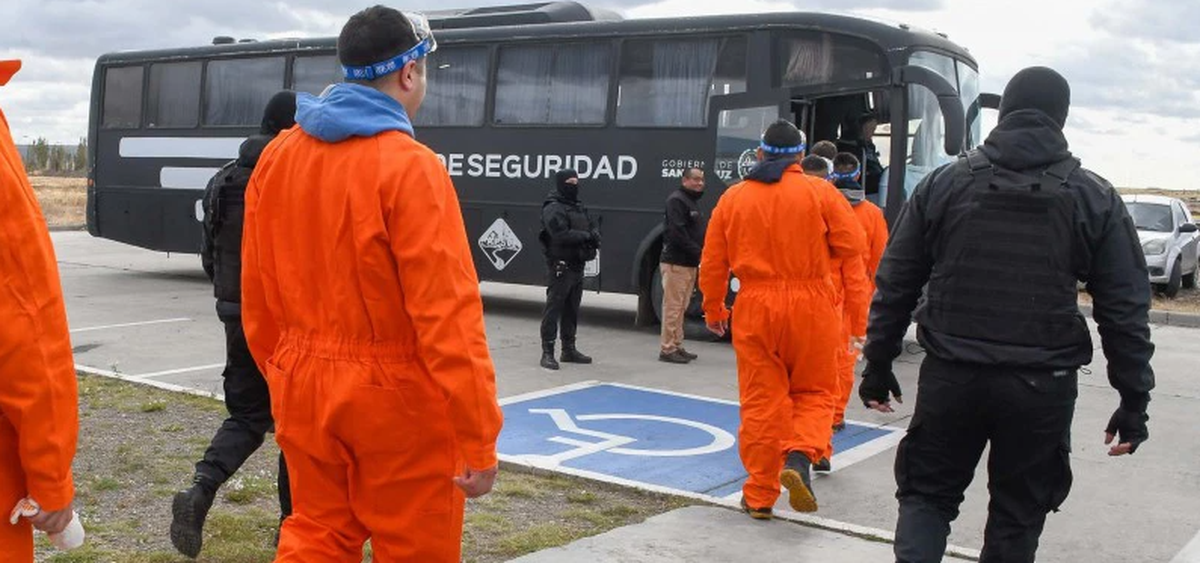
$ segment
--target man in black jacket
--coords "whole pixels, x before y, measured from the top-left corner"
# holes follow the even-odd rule
[[[659,360],[667,363],[685,364],[698,357],[682,347],[684,318],[694,292],[705,233],[705,224],[697,204],[704,191],[704,171],[699,168],[693,167],[685,170],[680,188],[671,193],[666,202],[663,246],[660,263],[663,291],[661,318],[661,347]]]
[[[548,195],[542,207],[542,231],[538,239],[542,242],[548,266],[547,300],[541,326],[541,336],[543,352],[540,364],[544,369],[559,370],[559,364],[554,357],[556,334],[561,326],[562,354],[560,358],[562,362],[590,364],[593,360],[576,349],[576,333],[579,307],[581,303],[585,263],[595,258],[600,245],[600,237],[585,208],[578,199],[578,175],[574,170],[564,169],[556,173],[556,187]]]
[[[1147,407],[1155,379],[1149,362],[1154,350],[1148,327],[1150,296],[1146,266],[1135,228],[1118,194],[1108,182],[1079,166],[1062,132],[1069,108],[1070,90],[1066,80],[1051,69],[1036,67],[1020,71],[1009,83],[1002,98],[999,123],[981,148],[923,178],[898,218],[876,279],[878,286],[871,309],[860,395],[866,406],[889,413],[902,394],[891,369],[915,307],[919,339],[927,354],[920,369],[918,399],[908,432],[898,448],[895,465],[899,504],[895,551],[898,563],[941,562],[949,531],[986,444],[991,443],[988,463],[990,500],[981,563],[1032,563],[1046,517],[1067,498],[1072,481],[1069,457],[1078,368],[1091,363],[1093,348],[1087,324],[1077,307],[1077,279],[1088,283],[1111,382],[1121,400],[1106,429],[1110,456],[1132,454],[1147,437]]]
[[[266,107],[259,134],[250,137],[241,145],[238,158],[221,169],[210,181],[204,196],[204,235],[201,257],[204,270],[214,285],[217,315],[225,326],[227,361],[223,373],[225,401],[229,416],[217,431],[201,461],[196,464],[191,488],[175,494],[170,535],[173,544],[182,554],[195,558],[201,550],[203,525],[217,491],[263,443],[265,435],[273,426],[270,398],[267,385],[249,351],[241,323],[241,246],[245,190],[261,153],[278,133],[293,126],[296,107],[295,92],[285,91],[274,95]],[[281,521],[291,513],[291,498],[286,466],[280,453],[278,491],[281,510]]]

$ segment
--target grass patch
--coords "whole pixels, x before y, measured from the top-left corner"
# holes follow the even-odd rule
[[[145,413],[153,413],[165,411],[167,407],[167,403],[164,401],[158,400],[160,401],[153,401],[141,404],[139,408],[140,412]]]
[[[90,490],[94,492],[99,493],[118,490],[122,488],[122,484],[114,478],[110,477],[98,477],[93,478],[89,486]]]
[[[224,484],[222,488],[225,499],[235,504],[244,505],[251,504],[262,499],[269,499],[277,494],[275,474],[252,474],[244,475],[238,474]]]
[[[567,498],[568,502],[576,504],[583,504],[590,505],[595,503],[598,497],[595,493],[585,490],[577,490],[567,494]]]
[[[37,543],[38,562],[155,563],[190,563],[169,545],[170,508],[172,495],[187,486],[195,464],[226,414],[222,403],[215,400],[167,392],[117,380],[91,376],[79,376],[80,408],[80,440],[74,468],[79,483],[76,505],[89,531],[89,543],[82,549],[66,553],[55,553],[42,536]],[[524,554],[604,532],[689,503],[679,499],[559,475],[504,468],[493,494],[467,502],[463,540],[463,560],[475,563],[499,563]],[[205,527],[205,544],[198,563],[268,563],[274,560],[274,540],[279,521],[276,482],[278,447],[269,439],[222,488]],[[372,560],[370,545],[364,547],[364,563]],[[146,411],[164,414],[146,416]]]

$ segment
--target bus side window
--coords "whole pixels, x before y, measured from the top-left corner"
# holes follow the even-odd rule
[[[708,97],[746,91],[746,42],[744,36],[658,40],[633,40],[624,42],[620,70],[620,89],[617,112],[617,125],[625,127],[702,127],[707,123]]]
[[[426,64],[427,85],[425,98],[415,118],[416,126],[481,126],[484,120],[486,95],[489,73],[489,50],[485,47],[441,48],[430,56]]]
[[[305,92],[315,95],[319,95],[331,84],[342,82],[343,73],[337,60],[336,56],[314,56],[310,57],[297,57],[293,64],[293,83],[292,90],[299,92]]]
[[[153,64],[150,68],[147,111],[147,128],[193,128],[198,124],[201,87],[201,77],[202,63],[198,61],[190,62]]]
[[[272,96],[284,87],[285,57],[278,56],[260,58],[217,60],[208,63],[205,92],[205,126],[250,126],[261,122],[263,109]]]
[[[606,116],[611,70],[611,43],[554,44],[502,47],[500,51],[494,120],[498,124],[604,125]]]
[[[108,68],[105,72],[102,127],[107,128],[138,128],[141,122],[142,96],[144,69],[140,66]]]

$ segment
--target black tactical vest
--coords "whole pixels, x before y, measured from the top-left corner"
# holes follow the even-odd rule
[[[204,223],[206,242],[212,250],[214,295],[220,303],[240,303],[241,251],[245,198],[245,191],[253,169],[231,163],[220,170],[211,182],[204,199],[205,219]]]
[[[926,302],[917,315],[917,323],[942,333],[968,339],[1016,345],[1055,348],[1073,346],[1087,336],[1087,327],[1077,308],[1077,289],[1072,257],[1075,207],[1073,194],[1065,181],[1080,162],[1073,157],[1051,165],[1039,178],[995,167],[976,149],[954,166],[970,168],[970,187],[954,196],[940,227],[941,255],[935,263],[927,289]]]

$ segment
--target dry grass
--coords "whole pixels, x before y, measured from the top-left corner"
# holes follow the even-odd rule
[[[1152,309],[1159,310],[1182,313],[1195,313],[1200,314],[1200,289],[1181,289],[1175,298],[1168,298],[1156,293],[1152,297]],[[1084,291],[1080,291],[1079,296],[1079,304],[1091,305],[1091,296]]]
[[[86,186],[86,178],[43,176],[31,176],[30,180],[48,224],[51,228],[75,228],[85,226]]]
[[[79,449],[75,459],[76,507],[87,530],[88,544],[77,550],[60,554],[50,547],[44,535],[38,534],[37,561],[43,563],[192,563],[174,551],[168,540],[172,494],[188,485],[195,461],[200,459],[212,435],[224,417],[223,403],[212,399],[173,393],[106,378],[81,375],[79,379],[80,415]],[[463,545],[464,563],[499,563],[525,554],[601,533],[689,504],[688,500],[553,474],[524,472],[505,467],[492,494],[467,503]],[[204,549],[197,563],[268,563],[274,559],[273,539],[279,520],[275,477],[278,448],[271,437],[221,490],[205,528]],[[372,561],[369,546],[363,563]]]

